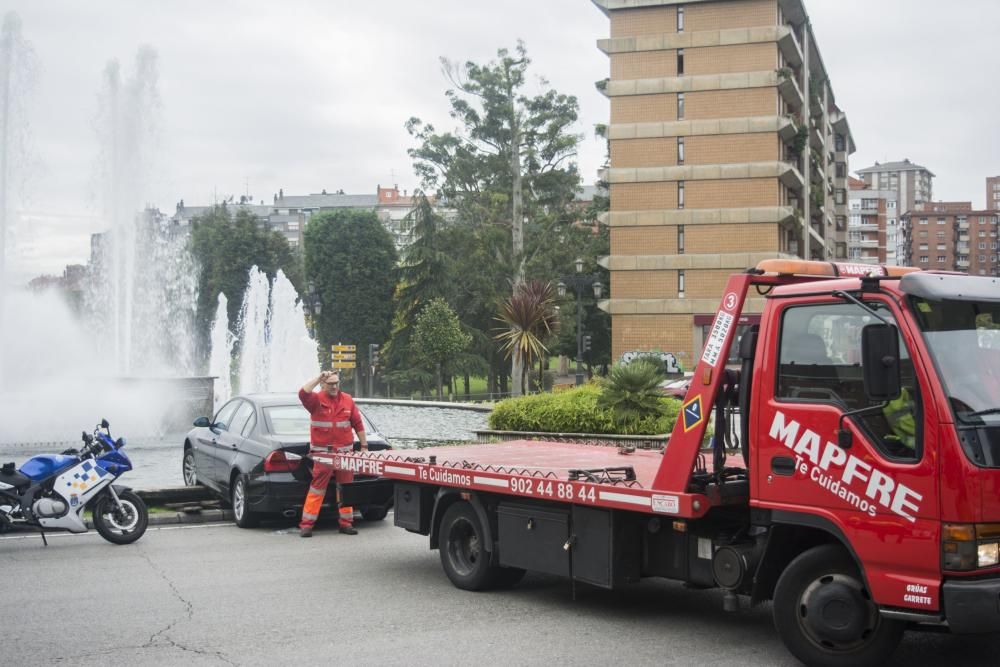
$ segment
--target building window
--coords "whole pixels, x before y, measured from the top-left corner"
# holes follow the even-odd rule
[[[946,223],[946,219],[944,218],[937,218],[937,224],[940,225],[945,225]]]
[[[684,6],[678,6],[676,11],[677,13],[677,32],[684,32]]]
[[[835,202],[837,205],[841,205],[845,204],[846,200],[846,191],[842,189],[837,189],[835,192]]]
[[[685,232],[684,225],[678,225],[677,230],[677,246],[678,254],[684,254],[685,250]]]
[[[945,236],[945,232],[941,231],[938,231],[936,235],[938,239],[943,239]]]
[[[841,134],[835,134],[835,149],[838,153],[846,150],[846,143],[845,136]]]
[[[287,230],[290,231],[298,231],[299,229],[299,223],[296,221],[291,221],[287,223]]]
[[[946,260],[946,256],[942,255],[938,255],[940,256],[937,256],[937,262],[940,263],[944,263]]]
[[[683,298],[685,290],[685,270],[679,270],[677,276],[678,274],[678,296]]]
[[[926,218],[922,218],[919,220],[919,224],[922,225],[927,225],[928,223],[928,219]]]
[[[685,159],[685,141],[684,137],[677,137],[677,164],[683,164]]]
[[[677,75],[681,77],[684,73],[684,49],[678,49],[677,52],[676,65],[677,63]]]
[[[981,250],[985,250],[986,248],[986,242],[980,242],[979,245],[979,249]]]
[[[929,263],[929,257],[927,256],[920,256],[920,263],[925,264]]]
[[[678,208],[683,210],[685,203],[685,199],[684,194],[685,186],[684,181],[678,181],[677,188],[677,192]]]
[[[928,236],[928,232],[926,230],[922,230],[918,233],[921,238],[925,238]]]
[[[919,245],[919,250],[928,250],[928,245],[927,243],[923,243]]]
[[[938,244],[936,247],[937,250],[946,250],[946,245],[944,244]]]
[[[986,259],[985,260],[985,255],[979,255],[978,258],[979,263],[985,263]]]
[[[684,119],[684,103],[685,93],[677,93],[677,117],[679,120]]]
[[[985,238],[986,236],[986,231],[984,230],[979,230],[978,235],[981,238]]]
[[[893,211],[896,207],[896,201],[895,201],[889,200],[891,201],[887,201],[887,208]]]

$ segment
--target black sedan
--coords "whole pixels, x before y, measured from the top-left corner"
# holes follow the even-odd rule
[[[185,437],[183,455],[183,478],[186,485],[201,484],[232,505],[236,524],[241,527],[253,527],[263,516],[280,514],[288,518],[299,517],[310,484],[312,462],[307,457],[309,446],[309,414],[299,401],[297,393],[238,395],[222,406],[213,419],[202,417],[194,422],[194,427]],[[393,490],[391,480],[355,475],[355,482],[342,486],[343,500],[360,511],[365,520],[383,520],[392,504]],[[392,448],[362,412],[369,449],[373,452]],[[332,479],[321,516],[335,516],[335,491]],[[355,449],[360,449],[360,442],[355,442]]]

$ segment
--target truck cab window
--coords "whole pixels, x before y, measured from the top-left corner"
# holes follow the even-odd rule
[[[783,314],[780,340],[777,397],[785,400],[834,404],[847,411],[879,405],[868,400],[864,392],[861,347],[861,331],[864,326],[880,321],[869,312],[852,303],[791,307]],[[880,451],[889,458],[900,460],[918,460],[920,456],[920,398],[912,361],[904,343],[900,337],[902,391],[900,398],[888,403],[877,413],[854,417],[855,423],[863,428]],[[888,309],[880,306],[880,311],[891,319]]]

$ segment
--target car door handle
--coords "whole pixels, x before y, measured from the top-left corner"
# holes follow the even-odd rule
[[[795,462],[793,458],[781,456],[777,456],[772,458],[771,464],[773,473],[782,476],[793,476],[795,469]]]

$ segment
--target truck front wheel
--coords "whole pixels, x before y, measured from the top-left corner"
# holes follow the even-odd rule
[[[882,617],[868,592],[853,560],[840,545],[824,545],[810,549],[796,557],[783,572],[776,585],[773,603],[773,617],[778,632],[789,651],[805,664],[830,667],[883,665],[899,643],[905,626],[903,622]]]
[[[490,588],[496,583],[499,568],[490,564],[490,553],[485,549],[483,528],[475,511],[467,501],[452,504],[445,512],[440,525],[439,550],[443,569],[453,585],[461,589],[476,591]]]

